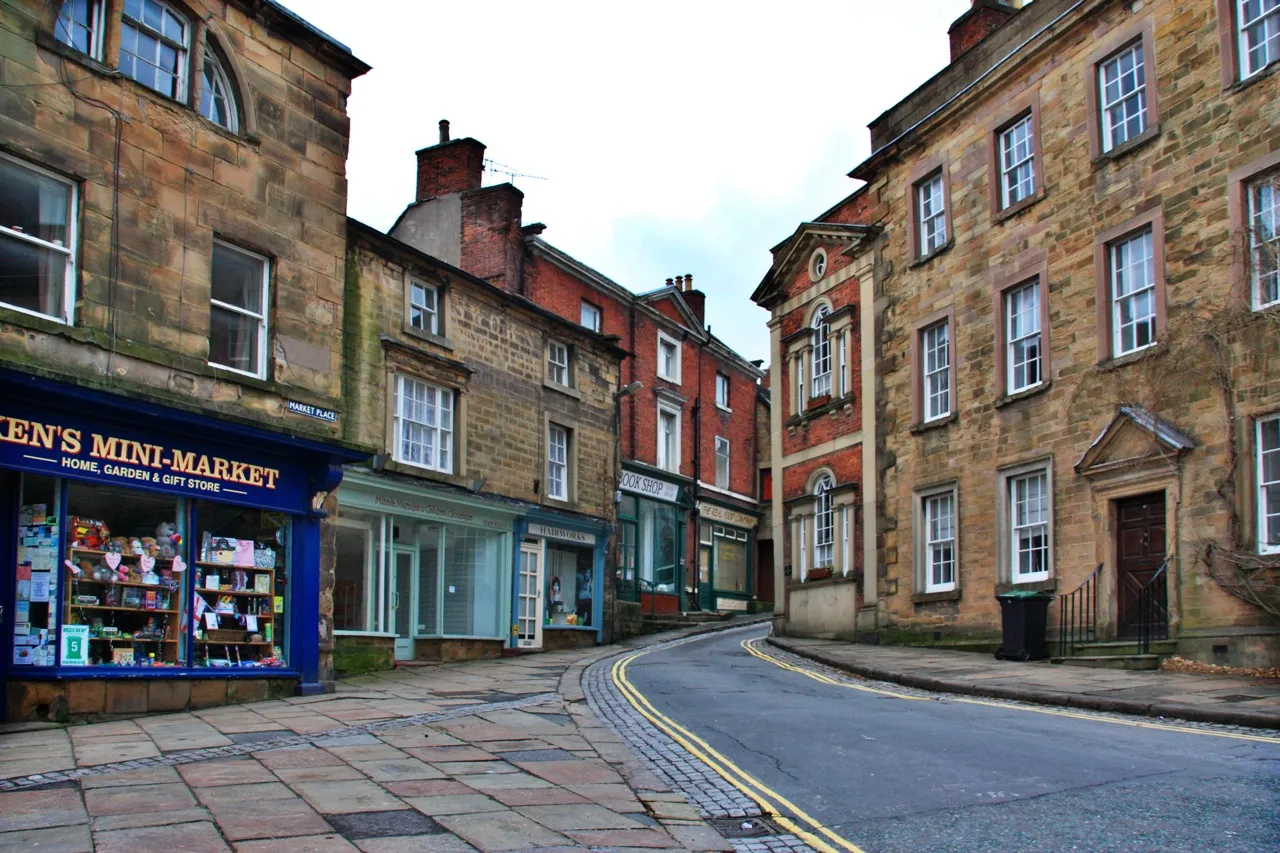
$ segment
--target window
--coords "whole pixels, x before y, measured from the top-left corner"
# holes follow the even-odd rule
[[[1035,148],[1033,115],[1029,113],[998,134],[1000,173],[1000,209],[1008,208],[1032,196],[1036,190]]]
[[[1006,393],[1013,394],[1037,386],[1043,380],[1042,359],[1040,288],[1038,279],[1007,291],[1005,295],[1006,347],[1007,374],[1006,379]]]
[[[397,461],[445,473],[452,473],[453,392],[410,377],[401,375],[396,377],[396,388],[394,407],[394,456]]]
[[[852,514],[852,507],[844,506],[840,511],[841,524],[841,534],[843,569],[843,574],[848,575],[855,566],[854,556],[851,549],[850,528],[850,518]]]
[[[828,319],[830,311],[828,306],[822,304],[815,313],[812,321],[813,341],[812,398],[831,394],[832,387],[831,378],[831,346]]]
[[[602,313],[600,308],[588,302],[583,301],[581,305],[580,324],[598,333],[602,331]]]
[[[956,502],[954,490],[923,497],[924,552],[923,557],[925,576],[924,592],[928,593],[951,591],[956,588]]]
[[[432,334],[439,334],[438,290],[436,286],[428,284],[415,280],[410,280],[408,318],[410,327]]]
[[[947,241],[947,229],[943,175],[938,173],[916,185],[919,239],[918,256],[925,257],[944,245]]]
[[[801,414],[804,410],[805,403],[804,384],[804,358],[797,356],[794,360],[795,365],[794,400],[796,414]]]
[[[97,60],[102,60],[102,52],[104,28],[102,0],[65,0],[60,9],[55,22],[55,39]]]
[[[569,348],[565,345],[556,341],[548,341],[547,348],[547,378],[551,383],[567,387],[571,385],[570,359]]]
[[[840,397],[845,397],[848,393],[848,354],[849,332],[846,330],[840,333],[838,340],[838,371],[839,379]]]
[[[947,416],[951,413],[950,392],[950,372],[949,321],[945,320],[927,328],[921,332],[921,345],[924,353],[923,372],[924,421],[933,421]]]
[[[1145,131],[1148,125],[1146,83],[1143,43],[1140,39],[1098,65],[1099,104],[1101,112],[1101,146],[1104,153],[1136,137]]]
[[[0,154],[0,245],[0,304],[23,312],[44,316],[66,323],[71,323],[75,282],[76,194],[73,184],[50,173]]]
[[[730,380],[728,376],[721,373],[716,373],[716,405],[721,408],[726,410],[730,408]]]
[[[668,471],[678,472],[680,462],[680,431],[679,412],[659,405],[658,414],[658,430],[657,463],[658,467]]]
[[[548,448],[547,497],[558,500],[568,500],[569,492],[568,478],[569,474],[568,459],[570,438],[568,429],[556,424],[550,424],[548,434]]]
[[[1041,471],[1008,478],[1011,535],[1010,546],[1013,583],[1040,581],[1048,578],[1050,569],[1049,530],[1049,504],[1050,500],[1047,471]]]
[[[1109,267],[1112,309],[1112,353],[1117,357],[1146,348],[1155,342],[1156,333],[1155,276],[1153,231],[1149,228],[1142,232],[1119,240],[1109,246]]]
[[[1280,57],[1280,0],[1237,0],[1238,47],[1241,80],[1249,78]]]
[[[828,267],[828,261],[826,253],[824,249],[819,248],[815,250],[811,256],[808,272],[811,280],[815,282],[820,280],[824,277]]]
[[[259,378],[266,378],[267,356],[267,314],[269,275],[269,261],[264,257],[216,240],[213,244],[209,357],[211,364]]]
[[[1248,207],[1248,238],[1250,243],[1251,279],[1252,300],[1255,308],[1260,309],[1280,304],[1280,215],[1280,173],[1275,173],[1247,185]]]
[[[832,568],[834,560],[834,521],[831,490],[835,487],[830,477],[824,475],[818,479],[814,486],[815,503],[814,542],[814,568]]]
[[[167,97],[177,100],[185,100],[187,91],[186,67],[190,27],[186,19],[158,0],[125,0],[121,32],[119,72]]]
[[[657,373],[658,377],[675,383],[680,383],[681,365],[681,350],[679,341],[660,331],[658,331],[658,360]]]
[[[715,478],[717,488],[726,489],[730,488],[730,443],[728,439],[720,436],[715,436]]]
[[[1258,535],[1259,551],[1263,553],[1280,553],[1280,416],[1274,416],[1257,421],[1258,503]]]
[[[235,97],[227,70],[217,54],[206,44],[203,54],[203,83],[200,99],[200,113],[207,119],[233,133],[237,133],[239,120]]]

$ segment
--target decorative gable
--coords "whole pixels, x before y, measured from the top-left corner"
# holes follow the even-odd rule
[[[1110,422],[1095,439],[1075,466],[1075,470],[1083,476],[1094,478],[1125,470],[1178,458],[1195,447],[1195,441],[1172,425],[1139,406],[1121,406]]]

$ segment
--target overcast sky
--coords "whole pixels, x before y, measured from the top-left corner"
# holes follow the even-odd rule
[[[748,359],[768,359],[767,314],[748,298],[770,266],[769,248],[857,188],[845,174],[870,153],[866,124],[941,69],[948,61],[947,26],[969,6],[969,0],[848,0],[844,2],[543,2],[421,2],[409,0],[283,0],[288,6],[350,48],[374,70],[356,81],[350,103],[349,214],[384,231],[413,198],[416,149],[438,142],[437,121],[449,118],[454,138],[471,136],[488,145],[486,156],[527,176],[513,179],[524,194],[524,222],[545,222],[544,239],[635,292],[661,287],[667,278],[688,272],[707,295],[707,321],[713,331]],[[509,180],[507,175],[489,175],[485,184]]]

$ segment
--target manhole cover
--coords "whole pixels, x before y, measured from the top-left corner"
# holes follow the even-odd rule
[[[721,836],[728,839],[741,838],[753,838],[777,835],[779,831],[767,821],[759,817],[736,818],[710,819],[706,822],[713,827]]]

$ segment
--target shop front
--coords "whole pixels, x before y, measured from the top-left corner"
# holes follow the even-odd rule
[[[0,371],[0,636],[0,671],[6,686],[5,712],[9,719],[64,718],[69,715],[173,710],[276,695],[319,692],[319,512],[313,510],[341,478],[341,464],[356,455],[329,445],[9,371]]]
[[[680,484],[649,472],[624,468],[620,488],[621,493],[618,514],[620,539],[618,577],[618,598],[625,601],[640,602],[642,614],[675,614],[685,609],[685,584],[684,571],[685,527],[689,509],[686,503],[687,490]]]
[[[705,500],[697,503],[699,522],[699,602],[701,609],[709,611],[746,611],[754,596],[752,558],[755,548],[755,531],[759,520],[756,514]]]
[[[380,649],[396,660],[450,660],[498,656],[511,639],[513,524],[523,510],[519,505],[397,475],[375,474],[362,470],[349,470],[338,493],[334,590],[335,666],[342,671],[344,657],[356,649]]]
[[[519,543],[518,570],[513,605],[517,614],[517,647],[525,649],[556,650],[594,645],[603,640],[604,598],[603,580],[606,548],[609,538],[609,526],[601,521],[541,512],[535,512],[516,523],[516,536]]]

